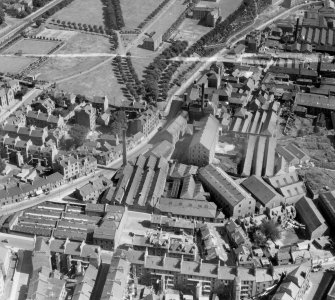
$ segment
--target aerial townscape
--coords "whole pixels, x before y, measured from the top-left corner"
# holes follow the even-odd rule
[[[335,174],[335,0],[15,0],[0,0],[0,300],[335,300]]]

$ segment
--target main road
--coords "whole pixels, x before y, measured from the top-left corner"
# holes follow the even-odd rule
[[[41,195],[30,200],[19,203],[17,203],[1,208],[0,215],[7,215],[15,212],[38,204],[47,201],[52,201],[61,202],[62,198],[72,193],[76,188],[80,187],[96,176],[103,174],[107,177],[112,177],[114,174],[116,169],[120,167],[122,163],[122,157],[113,162],[108,166],[110,169],[99,170],[93,175],[84,176],[60,187],[52,190],[49,195]],[[211,64],[227,54],[228,50],[224,48],[214,55],[205,60],[190,78],[184,82],[168,101],[165,111],[166,116],[169,113],[172,100],[177,96],[181,95],[191,83],[199,77],[203,71],[207,69]],[[227,43],[242,34],[241,32],[251,31],[264,28],[276,20],[284,17],[295,11],[293,10],[301,9],[312,4],[318,4],[322,2],[318,1],[314,1],[307,4],[299,5],[284,12],[278,15],[264,23],[258,26],[251,26],[233,35],[228,39]],[[129,153],[130,154],[128,158],[133,158],[147,151],[150,137],[149,137]],[[230,44],[234,45],[244,37],[243,35]],[[153,135],[157,133],[157,129],[149,136],[153,137]],[[56,0],[48,4],[54,3],[59,0]]]
[[[51,8],[64,0],[53,0],[44,6],[22,19],[22,21],[15,25],[9,32],[2,36],[0,36],[0,44],[17,34],[33,21],[35,19],[42,15],[44,13]]]
[[[229,50],[226,48],[224,48],[212,56],[207,58],[201,62],[201,64],[193,74],[184,82],[182,84],[167,101],[168,102],[164,112],[166,116],[170,110],[171,101],[177,97],[180,97],[191,84],[200,77],[203,72],[210,67],[211,64],[225,57]],[[255,20],[252,24],[238,32],[229,37],[225,43],[226,45],[230,44],[230,47],[234,45],[245,38],[246,34],[250,32],[255,30],[259,30],[263,29],[275,21],[282,18],[286,17],[293,12],[297,10],[302,9],[311,5],[322,4],[322,1],[311,1],[311,2],[298,5],[287,10],[279,14],[265,22],[260,25],[255,25]],[[257,16],[257,20],[262,14],[266,15],[263,13]],[[282,3],[279,0],[275,5]]]

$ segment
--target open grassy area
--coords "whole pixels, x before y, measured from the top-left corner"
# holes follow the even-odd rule
[[[41,73],[40,79],[51,81],[55,81],[73,75],[77,74],[91,68],[105,60],[105,57],[77,57],[59,57],[51,58],[36,71],[36,73]],[[60,50],[55,53],[60,54],[74,54],[97,53],[110,53],[110,45],[108,39],[104,37],[95,35],[81,33],[77,33],[76,35],[72,36]]]
[[[3,52],[6,54],[14,54],[19,52],[20,50],[22,54],[46,54],[48,53],[60,43],[57,41],[44,40],[32,39],[22,39],[12,45]]]
[[[104,25],[103,16],[103,5],[101,0],[74,0],[71,4],[54,14],[50,19],[58,19],[62,21],[69,22],[67,21],[78,23],[95,25],[99,26]]]
[[[186,5],[184,0],[176,0],[174,4],[171,6],[169,8],[160,19],[156,21],[155,26],[153,26],[153,30],[151,31],[155,31],[158,35],[163,35],[171,26],[178,18],[181,14],[186,8]]]
[[[165,43],[159,49],[159,50],[155,52],[141,48],[137,47],[138,48],[133,48],[131,49],[132,59],[132,63],[140,79],[144,78],[143,77],[143,72],[148,65],[153,61],[155,57],[159,55],[159,54],[171,44]]]
[[[164,1],[162,0],[121,0],[120,2],[123,16],[126,28],[131,29],[135,29],[142,21]]]
[[[66,30],[52,29],[46,28],[37,34],[37,37],[54,38],[59,39],[65,41],[69,40],[69,39],[78,34],[77,32],[73,31]]]
[[[34,61],[34,59],[23,57],[10,57],[0,56],[0,72],[5,73],[9,73],[14,74],[19,73],[25,69],[27,67]]]
[[[89,73],[71,80],[60,83],[57,87],[58,88],[65,91],[72,92],[76,94],[82,94],[88,96],[101,95],[105,95],[110,99],[110,103],[114,103],[114,97],[115,101],[119,101],[124,98],[121,90],[113,71],[111,64],[107,63],[97,70],[93,71]]]

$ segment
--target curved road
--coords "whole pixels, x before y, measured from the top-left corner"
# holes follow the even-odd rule
[[[155,25],[157,21],[159,21],[162,15],[166,13],[166,11],[177,1],[175,0],[171,0],[168,5],[165,6],[162,10],[156,17],[136,38],[125,47],[123,46],[120,33],[118,31],[117,33],[119,41],[119,45],[118,54],[122,56],[126,55],[126,54],[131,48],[136,47],[141,40],[144,36],[146,32],[147,32]],[[55,81],[56,84],[61,83],[67,81],[71,79],[77,78],[81,76],[89,73],[109,62],[112,61],[113,57],[112,57],[105,60],[97,65],[90,68],[85,71],[63,78],[60,79]]]
[[[4,35],[0,37],[0,44],[4,41],[12,37],[16,34],[20,32],[21,30],[35,19],[51,8],[64,0],[53,0],[47,4],[43,7],[37,10],[26,17],[19,23],[14,26],[9,32]]]
[[[164,112],[166,116],[170,109],[171,102],[175,97],[179,97],[191,84],[201,76],[202,72],[210,67],[210,65],[216,61],[221,57],[223,57],[227,54],[228,50],[227,48],[224,48],[212,56],[207,58],[207,60],[201,63],[197,70],[181,85],[167,101],[168,102]],[[238,42],[242,40],[246,35],[248,33],[255,30],[259,30],[264,28],[269,25],[275,21],[284,17],[290,14],[296,10],[302,9],[307,6],[318,4],[322,4],[322,1],[310,1],[312,2],[302,4],[289,9],[285,11],[264,23],[260,25],[255,27],[256,19],[252,24],[231,36],[224,44],[229,44],[233,39],[237,39],[232,42],[230,46],[234,46]],[[276,5],[281,2],[279,1]],[[257,18],[260,16],[258,14]]]

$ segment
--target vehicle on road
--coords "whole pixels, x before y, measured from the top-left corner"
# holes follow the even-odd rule
[[[1,240],[2,243],[9,243],[8,239],[3,239],[5,240]]]

